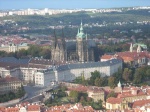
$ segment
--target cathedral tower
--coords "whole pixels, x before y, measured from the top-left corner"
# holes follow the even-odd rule
[[[51,56],[53,61],[66,61],[66,46],[64,37],[63,30],[62,31],[62,35],[61,39],[57,39],[56,34],[54,29],[54,36],[52,45]]]
[[[87,35],[85,35],[83,31],[83,26],[81,21],[80,29],[79,27],[78,32],[76,36],[76,51],[78,59],[78,61],[83,62],[88,61],[88,48]]]

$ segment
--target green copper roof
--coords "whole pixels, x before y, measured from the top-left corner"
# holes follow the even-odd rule
[[[76,37],[79,38],[86,38],[86,36],[83,31],[83,29],[82,20],[81,22],[80,29],[78,29],[78,32]]]
[[[139,45],[143,48],[146,49],[147,49],[147,45],[139,43],[136,43],[132,46],[135,47]]]

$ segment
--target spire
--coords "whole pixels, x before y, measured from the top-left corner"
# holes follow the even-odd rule
[[[65,48],[65,40],[63,28],[62,29],[62,43],[64,50]]]
[[[133,44],[131,42],[130,47],[130,52],[133,52]]]
[[[121,87],[121,84],[119,79],[118,87]]]
[[[141,52],[141,46],[139,44],[137,50],[138,53]]]
[[[82,18],[81,20],[81,27],[82,25]]]
[[[82,20],[81,18],[80,30],[81,33],[83,33],[83,27]]]
[[[54,27],[54,36],[53,43],[53,47],[56,48],[57,40],[55,29]]]

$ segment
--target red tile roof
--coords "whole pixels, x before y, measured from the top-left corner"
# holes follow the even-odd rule
[[[122,102],[122,98],[117,98],[111,97],[109,98],[108,98],[106,102],[108,103],[115,104],[120,104]]]
[[[6,108],[6,111],[4,112],[19,112],[19,108],[17,107],[11,107],[9,108],[10,107]]]
[[[105,54],[100,58],[103,59],[110,59],[114,56],[113,55],[109,55]]]
[[[122,98],[135,96],[139,96],[146,95],[146,93],[145,93],[141,90],[137,90],[137,94],[132,94],[132,92],[131,91],[125,92],[121,92],[123,93],[118,94],[117,98]]]
[[[119,52],[114,55],[108,55],[106,54],[101,57],[101,59],[107,59],[108,60],[114,57],[115,58],[119,59],[123,59],[125,61],[123,62],[128,62],[136,60],[143,58],[150,58],[150,53],[146,51],[140,52],[132,52],[126,51],[124,52]]]
[[[35,111],[33,112],[37,111],[40,111],[40,105],[34,105],[36,104],[32,105],[28,105],[27,107],[27,111]]]
[[[142,107],[142,106],[150,104],[150,99],[146,99],[148,100],[141,100],[133,102],[132,108]]]

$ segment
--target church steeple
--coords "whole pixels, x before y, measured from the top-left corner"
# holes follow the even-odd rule
[[[65,55],[66,52],[65,41],[63,29],[62,30],[62,35],[61,39],[58,40],[56,36],[55,29],[54,31],[54,35],[52,49],[51,54],[52,60],[63,61],[67,60],[66,59],[66,53]]]
[[[78,32],[76,38],[83,38],[81,39],[86,38],[86,35],[84,34],[82,21],[81,19],[80,29],[79,27]]]
[[[79,61],[82,62],[88,61],[88,57],[89,59],[88,55],[89,57],[88,50],[88,45],[87,38],[87,34],[84,33],[83,28],[82,20],[81,19],[80,29],[79,27],[78,32],[76,38],[77,39],[76,48],[77,56]]]
[[[119,79],[119,82],[117,86],[120,87],[121,87],[121,84]]]
[[[133,44],[131,42],[130,47],[130,52],[133,52]]]
[[[55,49],[57,45],[57,39],[55,30],[54,28],[54,32],[53,45],[52,45]]]
[[[80,33],[84,33],[83,30],[83,26],[82,21],[81,19],[80,29]]]
[[[141,46],[139,44],[137,50],[138,53],[141,52]]]
[[[65,49],[65,40],[63,28],[62,29],[62,35],[61,42],[62,40],[63,49]]]

